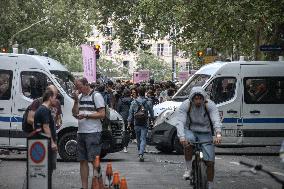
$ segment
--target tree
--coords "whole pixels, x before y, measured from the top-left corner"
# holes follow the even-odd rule
[[[284,11],[284,0],[274,1],[258,0],[260,1],[244,0],[237,1],[215,0],[202,1],[196,0],[159,0],[155,1],[149,0],[132,1],[134,0],[121,1],[101,0],[97,5],[98,11],[97,24],[102,26],[109,21],[113,22],[117,30],[116,36],[120,39],[122,46],[128,49],[134,49],[139,45],[139,41],[143,40],[140,35],[136,35],[137,31],[141,31],[152,38],[162,38],[168,34],[179,49],[190,51],[194,54],[201,49],[212,48],[221,53],[229,55],[246,55],[254,59],[260,59],[259,45],[264,44],[277,44],[281,43],[281,27],[284,22],[284,18],[282,14]]]
[[[138,56],[137,59],[136,71],[143,70],[149,70],[150,72],[150,77],[154,78],[155,80],[160,81],[170,80],[171,78],[171,70],[169,66],[166,62],[154,55],[146,52],[141,51]]]

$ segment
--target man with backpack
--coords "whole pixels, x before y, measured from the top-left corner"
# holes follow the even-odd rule
[[[132,126],[131,125],[131,123],[134,119],[134,127],[137,139],[137,141],[138,153],[140,162],[144,162],[144,153],[146,145],[146,138],[148,130],[149,122],[149,113],[150,115],[150,119],[153,120],[154,116],[153,107],[150,101],[148,101],[145,97],[145,93],[146,91],[144,87],[139,87],[138,90],[139,97],[136,99],[132,101],[129,112],[128,121],[128,127]]]
[[[220,144],[221,140],[221,123],[218,110],[214,102],[206,98],[206,93],[202,87],[193,87],[190,93],[189,98],[183,102],[176,113],[177,124],[176,122],[177,133],[181,143],[184,147],[186,170],[184,176],[185,179],[190,179],[190,173],[192,169],[192,163],[193,147],[189,142],[210,142],[208,143],[202,144],[202,150],[207,168],[207,172],[208,188],[211,189],[213,188],[214,171],[215,151],[213,142],[214,129],[217,136],[214,139],[214,144]]]
[[[93,166],[93,171],[94,175],[98,175],[97,169],[95,167],[95,162],[96,156],[100,156],[101,150],[101,140],[102,124],[101,119],[104,119],[106,114],[105,107],[105,103],[103,97],[98,91],[92,90],[86,78],[81,78],[83,79],[76,80],[75,84],[78,91],[73,94],[74,101],[74,105],[72,111],[74,117],[78,119],[78,130],[77,139],[78,159],[80,162],[80,172],[82,184],[83,189],[88,189],[88,183],[89,169],[88,162],[91,162]]]
[[[39,108],[35,111],[34,118],[34,129],[44,133],[51,138],[51,157],[52,161],[51,164],[52,170],[56,170],[57,152],[57,144],[56,129],[54,120],[52,114],[51,107],[56,105],[57,101],[56,97],[58,96],[52,91],[53,90],[47,89],[44,93],[42,97],[42,103]]]

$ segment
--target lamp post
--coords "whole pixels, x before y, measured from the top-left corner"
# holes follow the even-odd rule
[[[23,29],[12,35],[10,39],[9,40],[9,47],[13,47],[13,41],[16,35],[18,35],[20,33],[29,29],[35,25],[36,25],[49,19],[50,18],[46,18],[41,20],[40,20]],[[13,48],[13,52],[14,54],[14,50],[19,46],[16,47],[16,44],[15,43],[15,48]]]

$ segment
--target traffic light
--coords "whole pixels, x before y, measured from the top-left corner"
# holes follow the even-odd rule
[[[204,57],[203,56],[203,51],[198,51],[197,53],[197,57],[200,58]]]
[[[101,58],[100,57],[100,45],[95,45],[94,50],[95,50],[96,58],[97,59]]]
[[[204,53],[203,51],[197,51],[197,54],[198,62],[203,63],[203,59]]]
[[[1,53],[8,53],[8,48],[1,48]]]

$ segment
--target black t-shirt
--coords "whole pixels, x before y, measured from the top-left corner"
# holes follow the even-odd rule
[[[49,126],[53,140],[56,141],[56,130],[53,118],[50,109],[43,105],[42,105],[36,110],[34,118],[34,123],[35,129],[42,128],[43,126],[43,124],[49,124]]]

